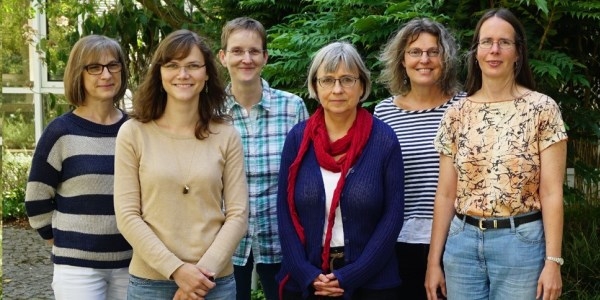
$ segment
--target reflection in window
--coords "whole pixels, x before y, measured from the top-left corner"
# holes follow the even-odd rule
[[[48,69],[48,81],[63,81],[64,70],[68,59],[70,50],[72,46],[79,38],[79,34],[77,31],[77,22],[78,18],[76,9],[72,9],[77,5],[77,1],[71,5],[67,4],[74,1],[46,1],[46,15],[47,37],[40,42],[40,48],[45,52],[47,71]]]
[[[2,126],[2,137],[3,147],[10,149],[33,149],[35,145],[34,112],[31,94],[2,94],[3,102],[0,108],[0,115]]]
[[[42,96],[44,116],[43,123],[45,128],[48,124],[51,121],[57,117],[71,110],[72,108],[70,104],[66,99],[64,95],[48,94],[43,94]]]
[[[30,11],[30,0],[3,0],[2,6],[10,11],[3,11],[0,22],[3,32],[1,36],[1,43],[0,52],[1,60],[0,69],[2,76],[2,87],[26,87],[30,85],[29,80],[29,58],[27,38],[20,34],[28,29],[28,19],[32,17],[32,11]]]

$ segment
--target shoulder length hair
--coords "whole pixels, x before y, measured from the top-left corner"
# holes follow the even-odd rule
[[[528,60],[527,43],[524,27],[513,13],[507,9],[503,8],[495,8],[487,11],[480,19],[477,24],[475,32],[472,40],[470,49],[467,54],[468,71],[466,80],[465,89],[468,96],[472,95],[482,87],[482,74],[477,62],[476,58],[479,41],[480,30],[483,23],[493,17],[497,17],[507,22],[513,27],[515,34],[514,38],[518,59],[514,67],[515,80],[517,84],[521,85],[531,90],[535,90],[535,84]]]
[[[178,60],[187,57],[193,48],[197,47],[201,52],[204,58],[206,71],[208,77],[198,103],[198,112],[200,117],[195,129],[195,136],[199,139],[207,138],[210,133],[210,122],[224,123],[231,119],[226,115],[224,108],[226,97],[222,80],[216,64],[214,55],[204,39],[194,32],[186,29],[182,29],[173,32],[166,36],[159,44],[152,58],[149,69],[133,97],[133,112],[131,116],[141,122],[146,123],[159,118],[164,114],[167,102],[167,95],[162,87],[161,66],[173,60]]]
[[[73,47],[71,51],[66,65],[63,79],[66,99],[74,106],[81,106],[85,100],[85,89],[83,79],[83,72],[85,72],[85,66],[95,63],[98,63],[98,59],[104,55],[109,54],[113,56],[122,64],[120,88],[117,92],[113,99],[113,103],[116,107],[127,91],[127,82],[129,75],[126,61],[124,53],[119,43],[113,39],[100,35],[88,35],[78,40]]]
[[[408,46],[418,38],[420,34],[427,33],[436,37],[441,56],[442,72],[438,85],[443,93],[447,95],[452,95],[458,92],[460,85],[457,77],[458,67],[458,61],[457,56],[458,48],[455,39],[443,25],[437,22],[427,18],[415,18],[406,23],[385,45],[380,55],[380,60],[385,64],[378,81],[387,86],[389,91],[395,95],[405,95],[409,93],[411,89],[410,79],[407,74],[406,68],[403,64],[405,56],[405,51]]]

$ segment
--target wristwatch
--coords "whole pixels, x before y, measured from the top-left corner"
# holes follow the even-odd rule
[[[548,260],[552,261],[556,263],[560,266],[562,266],[564,263],[564,259],[561,257],[556,257],[548,256],[547,255],[546,260]]]

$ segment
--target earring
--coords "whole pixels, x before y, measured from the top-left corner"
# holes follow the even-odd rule
[[[209,88],[207,84],[205,84],[205,92],[208,96],[209,90]]]
[[[408,77],[406,73],[404,73],[403,79],[403,83],[404,85],[408,85]]]

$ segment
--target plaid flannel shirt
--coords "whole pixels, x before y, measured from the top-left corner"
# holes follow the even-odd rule
[[[288,92],[270,88],[265,80],[261,79],[263,88],[261,101],[248,111],[236,102],[234,97],[231,93],[231,84],[227,88],[228,99],[226,104],[227,112],[232,116],[234,125],[240,133],[243,145],[249,193],[249,218],[248,231],[241,241],[233,256],[233,265],[244,266],[252,249],[255,263],[273,264],[281,262],[281,249],[278,232],[276,205],[277,199],[277,186],[280,163],[281,153],[286,136],[292,127],[309,116],[305,104],[301,98]]]

